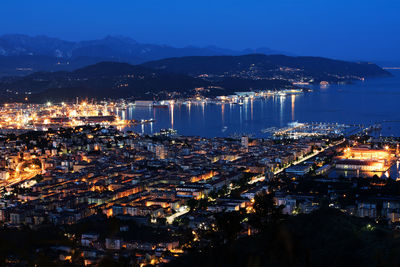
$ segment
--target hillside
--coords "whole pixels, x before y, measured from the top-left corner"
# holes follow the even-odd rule
[[[251,55],[235,56],[222,56],[190,57],[172,58],[144,63],[143,66],[159,70],[164,70],[170,72],[187,74],[193,76],[208,76],[208,78],[233,77],[238,77],[256,79],[281,79],[298,81],[301,80],[318,82],[321,81],[327,81],[335,83],[340,82],[346,82],[357,79],[386,76],[390,76],[390,74],[376,65],[371,63],[356,63],[317,57],[293,57],[282,55],[274,55],[252,54]]]
[[[215,81],[211,81],[182,74],[167,72],[163,70],[154,70],[143,66],[114,62],[102,62],[70,72],[65,71],[55,72],[38,72],[22,77],[5,77],[0,80],[0,92],[3,102],[10,101],[24,101],[26,96],[30,102],[62,101],[74,99],[80,97],[103,99],[104,98],[126,98],[159,100],[174,97],[191,97],[198,93],[210,97],[231,94],[239,90],[279,89],[292,86],[289,82],[282,80],[257,80],[242,78],[233,78],[229,77]]]
[[[102,58],[86,57],[79,57],[72,59],[57,58],[55,57],[43,55],[19,55],[1,56],[0,54],[0,77],[11,76],[23,76],[31,74],[35,72],[42,71],[72,71],[79,68],[97,63],[106,60]]]
[[[75,99],[75,97],[104,98],[135,97],[142,99],[154,99],[158,96],[167,97],[168,93],[175,92],[184,94],[190,93],[192,89],[202,86],[207,86],[208,82],[185,75],[179,74],[174,74],[156,71],[139,66],[134,66],[126,63],[106,62],[102,62],[70,72],[39,72],[23,77],[9,77],[3,78],[0,82],[0,89],[4,97],[10,101],[17,101],[22,99],[27,96],[31,102],[44,102],[50,100],[54,100],[58,101]]]
[[[140,65],[131,65],[127,63],[111,62],[101,62],[71,71],[45,72],[38,72],[22,77],[16,76],[4,77],[0,79],[0,93],[3,101],[28,101],[37,102],[70,100],[79,97],[95,98],[99,99],[108,98],[125,98],[158,100],[163,99],[192,97],[198,95],[209,97],[232,94],[237,91],[277,90],[293,87],[293,82],[302,81],[317,83],[321,81],[327,81],[332,83],[349,82],[360,79],[385,76],[391,75],[375,64],[346,62],[322,58],[302,57],[292,57],[280,55],[269,56],[258,54],[242,56],[183,57],[150,62]]]
[[[30,102],[62,101],[75,99],[77,97],[82,97],[102,99],[107,98],[125,98],[159,100],[175,97],[193,97],[198,91],[201,95],[210,97],[220,95],[230,94],[238,90],[279,89],[289,87],[290,83],[280,80],[258,80],[235,78],[228,78],[217,81],[208,81],[183,74],[171,73],[160,70],[154,70],[141,66],[136,66],[125,63],[111,62],[102,62],[70,72],[65,71],[55,72],[39,72],[23,77],[5,77],[0,80],[0,91],[3,102],[10,101],[25,101],[26,96]]]
[[[168,266],[292,266],[400,266],[400,241],[398,235],[391,230],[376,225],[366,219],[351,217],[336,210],[320,210],[310,214],[291,217],[285,222],[266,231],[256,235],[239,239],[230,244],[218,247],[210,248],[202,252],[192,252],[171,262]]]

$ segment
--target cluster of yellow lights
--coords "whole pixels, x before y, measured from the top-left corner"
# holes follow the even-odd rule
[[[343,159],[344,158],[348,159],[367,160],[381,160],[390,159],[390,155],[389,148],[387,145],[384,150],[369,149],[357,148],[348,148],[344,149]]]
[[[385,146],[384,149],[372,149],[356,147],[354,148],[345,148],[341,157],[343,159],[353,160],[360,161],[365,161],[365,163],[371,171],[386,171],[390,167],[392,159],[389,146]],[[385,174],[388,176],[388,173]]]
[[[111,103],[108,105],[91,103],[85,102],[70,104],[64,103],[56,104],[49,102],[43,105],[33,104],[6,104],[0,108],[0,129],[35,129],[46,128],[54,124],[60,124],[65,127],[71,127],[85,125],[86,123],[80,119],[86,117],[115,116],[113,112],[113,104]],[[103,122],[118,126],[123,126],[127,124],[127,121],[123,120],[116,116],[115,120]]]

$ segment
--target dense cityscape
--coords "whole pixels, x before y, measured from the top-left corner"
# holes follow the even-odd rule
[[[393,267],[400,266],[400,116],[399,109],[400,69],[399,0],[276,1],[160,1],[96,1],[4,0],[0,9],[0,166],[0,266],[13,267],[82,267],[272,267]]]
[[[42,247],[40,253],[48,262],[66,262],[88,265],[109,261],[120,261],[140,265],[168,263],[192,250],[201,250],[208,246],[217,246],[245,236],[250,236],[262,232],[264,220],[279,211],[279,219],[300,214],[308,214],[322,208],[332,208],[353,216],[371,218],[366,227],[372,228],[378,223],[395,230],[400,223],[400,203],[396,179],[382,179],[395,166],[398,175],[399,140],[395,138],[371,138],[364,129],[347,136],[340,132],[328,131],[323,134],[273,137],[265,139],[255,139],[244,136],[237,138],[206,138],[181,136],[171,129],[152,135],[140,135],[111,124],[90,122],[84,125],[64,125],[35,131],[29,130],[3,133],[0,143],[2,196],[1,200],[0,219],[7,231],[21,231],[28,228],[35,232],[47,227],[54,231],[47,246]],[[36,258],[32,255],[26,257],[16,251],[4,257],[6,264],[28,264]],[[51,109],[54,114],[63,115],[63,105]],[[232,216],[232,221],[221,221],[221,217]],[[94,108],[87,112],[95,118]],[[270,207],[262,207],[270,200]],[[353,172],[353,177],[342,173]],[[294,130],[290,127],[280,131]],[[259,218],[261,212],[266,218]],[[297,128],[305,124],[291,126]],[[76,112],[68,112],[74,116]]]

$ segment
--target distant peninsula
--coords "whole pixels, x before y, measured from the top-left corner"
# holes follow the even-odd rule
[[[330,83],[345,83],[377,77],[384,77],[392,75],[373,63],[349,62],[317,57],[296,57],[281,55],[250,54],[238,56],[196,56],[171,58],[148,62],[140,65],[134,65],[118,62],[101,62],[72,71],[38,72],[25,76],[8,76],[0,79],[0,93],[3,102],[12,101],[40,102],[51,101],[68,101],[77,97],[100,99],[130,98],[136,100],[157,100],[177,98],[187,98],[195,96],[212,97],[231,94],[236,91],[280,90],[294,87],[296,83],[317,84],[321,82]]]

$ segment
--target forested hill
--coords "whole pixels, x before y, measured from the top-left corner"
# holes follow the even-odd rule
[[[192,76],[205,75],[213,77],[217,76],[246,77],[256,79],[263,78],[276,79],[316,81],[327,81],[334,82],[349,81],[355,79],[390,76],[390,74],[375,64],[363,62],[350,62],[318,57],[294,57],[282,55],[273,55],[252,54],[240,56],[218,56],[188,57],[172,58],[144,63],[143,66],[159,70],[164,70],[170,72],[187,74]]]
[[[331,83],[349,82],[366,78],[390,76],[390,74],[376,65],[368,63],[357,63],[312,57],[294,57],[279,55],[270,56],[258,54],[252,54],[243,56],[210,56],[173,58],[150,62],[140,65],[116,62],[101,62],[72,71],[44,72],[38,72],[25,76],[4,77],[0,79],[0,94],[3,102],[14,101],[26,101],[37,102],[70,100],[79,97],[102,99],[107,98],[126,98],[155,100],[192,97],[198,95],[209,97],[221,95],[228,95],[238,91],[278,90],[293,87],[295,82],[302,82],[317,83],[324,81]]]
[[[155,70],[142,66],[113,62],[102,62],[70,72],[65,71],[59,72],[39,72],[23,77],[5,77],[0,80],[0,92],[3,102],[18,101],[40,102],[73,100],[77,97],[102,99],[107,98],[113,99],[120,98],[128,98],[154,100],[192,97],[197,94],[210,97],[231,94],[235,91],[243,90],[279,89],[292,86],[289,82],[282,80],[272,80],[266,79],[258,80],[239,78],[228,78],[217,81],[212,81],[183,74],[166,72],[162,70]]]

